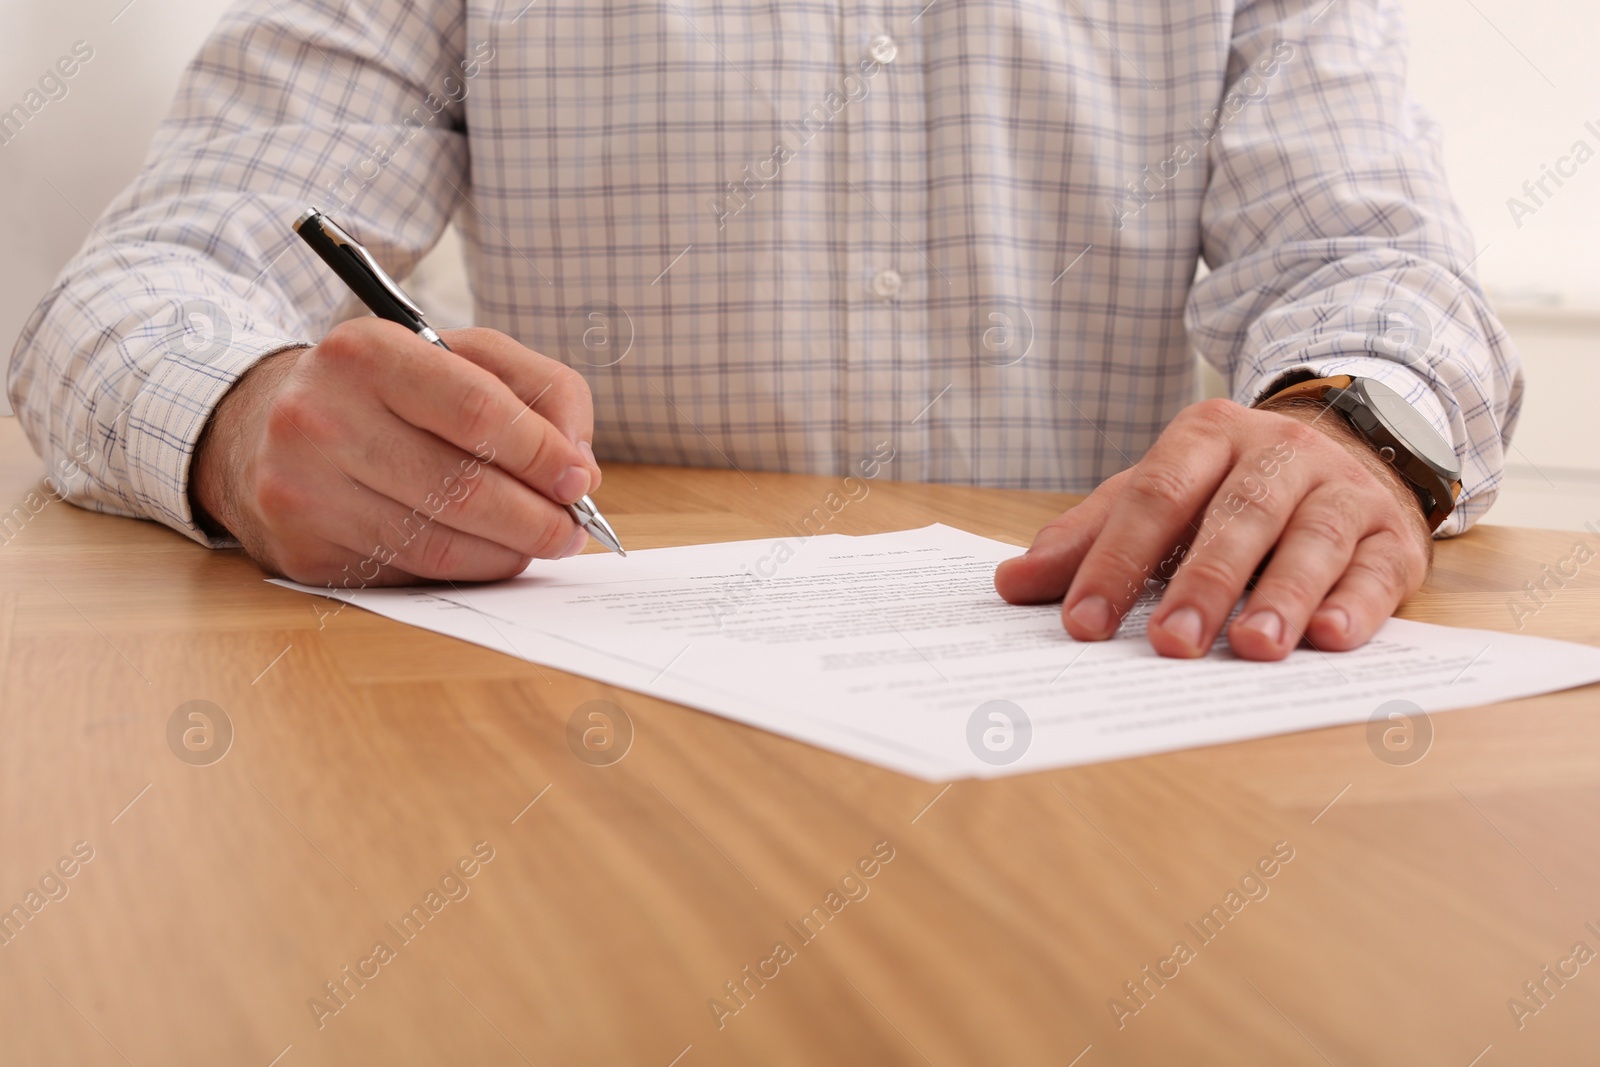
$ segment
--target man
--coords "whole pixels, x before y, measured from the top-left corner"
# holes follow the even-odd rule
[[[1325,650],[1359,646],[1426,577],[1433,532],[1460,533],[1491,504],[1522,388],[1518,361],[1469,271],[1476,249],[1445,188],[1433,127],[1406,103],[1402,36],[1395,0],[941,1],[884,6],[715,0],[622,6],[601,0],[260,0],[230,12],[195,59],[138,179],[108,210],[24,331],[10,372],[13,403],[47,460],[86,442],[97,458],[75,501],[163,522],[206,544],[236,538],[267,570],[321,583],[362,562],[380,583],[506,577],[535,557],[576,553],[584,539],[559,505],[599,486],[596,458],[843,473],[888,444],[895,478],[1093,492],[996,573],[998,591],[1014,602],[1062,601],[1071,635],[1099,640],[1158,591],[1148,639],[1163,655],[1201,656],[1223,629],[1242,656],[1279,659],[1304,639]],[[446,334],[452,357],[394,325],[352,315],[346,291],[289,229],[308,203],[322,207],[402,277],[455,217],[466,237],[479,328]],[[1358,388],[1391,395],[1414,429],[1389,445],[1329,402]],[[1225,375],[1233,400],[1194,404],[1193,348]],[[1431,449],[1440,486],[1429,492],[1409,470]]]

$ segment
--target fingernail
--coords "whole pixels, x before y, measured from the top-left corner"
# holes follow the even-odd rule
[[[1243,631],[1255,632],[1274,645],[1281,643],[1284,630],[1284,621],[1275,611],[1262,610],[1250,614],[1239,623],[1239,628]]]
[[[1201,643],[1201,632],[1203,621],[1199,612],[1192,607],[1184,607],[1175,611],[1164,620],[1161,626],[1166,632],[1191,648],[1198,649]]]
[[[1350,620],[1346,611],[1338,607],[1328,607],[1318,611],[1316,617],[1321,620],[1324,627],[1330,629],[1338,636],[1344,636],[1348,634],[1350,627]]]
[[[1069,616],[1078,627],[1092,638],[1101,639],[1109,636],[1114,629],[1111,607],[1106,599],[1099,596],[1088,596],[1081,600],[1070,609]]]
[[[589,491],[591,472],[587,467],[573,466],[566,469],[553,485],[553,492],[559,501],[565,503],[576,502]]]
[[[596,458],[590,442],[585,440],[581,440],[578,446],[580,451],[591,465],[598,466]]]
[[[567,558],[580,554],[587,545],[589,536],[585,528],[579,527],[575,532],[572,538],[557,558]]]

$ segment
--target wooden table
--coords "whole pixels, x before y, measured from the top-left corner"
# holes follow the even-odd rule
[[[1551,1064],[1600,1062],[1600,962],[1562,964],[1579,941],[1600,952],[1600,688],[1433,717],[1431,751],[1409,766],[1379,758],[1363,725],[989,782],[929,785],[740,725],[349,610],[319,626],[311,598],[270,586],[241,554],[204,551],[160,527],[48,504],[0,547],[0,908],[24,905],[42,880],[51,893],[0,949],[0,1063],[108,1064],[780,1064]],[[614,466],[601,503],[631,547],[773,535],[836,487],[829,478]],[[1488,527],[1439,547],[1435,576],[1404,613],[1415,619],[1506,629],[1524,582],[1567,556],[1579,535]],[[862,533],[940,521],[1021,543],[1070,497],[878,482],[836,518],[837,532]],[[578,760],[566,739],[573,711],[597,697],[620,704],[636,729],[631,750],[607,767]],[[1600,644],[1600,561],[1526,620],[1525,631]],[[809,944],[789,929],[882,841],[894,856]],[[1189,929],[1278,843],[1294,854],[1208,945]],[[0,501],[23,501],[43,470],[11,422],[0,424]],[[234,736],[219,760],[221,726],[168,744],[174,711],[196,699],[221,707]],[[1578,971],[1537,1010],[1522,988],[1546,965]],[[763,986],[751,978],[781,939],[794,953]],[[1182,939],[1194,954],[1184,965],[1160,963]],[[1521,994],[1531,1010],[1517,1024],[1507,1000]],[[727,981],[750,990],[735,1015]],[[1143,967],[1177,973],[1158,987]]]

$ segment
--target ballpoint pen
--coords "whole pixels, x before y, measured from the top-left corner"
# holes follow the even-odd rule
[[[376,316],[408,328],[425,340],[447,351],[449,347],[427,323],[422,312],[363,246],[319,210],[309,207],[293,224],[294,230],[334,271]],[[586,494],[579,501],[565,506],[575,521],[602,545],[621,555],[626,555],[616,534]]]

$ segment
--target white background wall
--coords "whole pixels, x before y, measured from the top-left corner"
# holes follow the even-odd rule
[[[0,111],[16,103],[75,41],[87,41],[96,54],[68,83],[68,96],[45,106],[14,140],[0,147],[0,322],[0,358],[6,358],[29,313],[88,233],[90,223],[137,170],[156,125],[166,111],[182,69],[227,4],[216,0],[133,0],[85,0],[63,3],[46,0],[0,0]]]
[[[1412,85],[1444,126],[1450,176],[1483,250],[1476,269],[1498,303],[1527,360],[1530,391],[1505,491],[1490,521],[1575,528],[1586,520],[1600,523],[1600,315],[1600,159],[1592,160],[1518,227],[1505,204],[1582,137],[1600,149],[1600,138],[1583,130],[1587,121],[1600,127],[1600,7],[1598,0],[1405,0],[1412,27]],[[49,103],[0,154],[0,359],[33,307],[88,231],[89,224],[135,171],[185,63],[226,4],[219,0],[87,0],[81,3],[0,0],[0,104],[9,108],[78,40],[87,41],[96,54],[73,79],[66,98]],[[429,285],[460,286],[449,253],[426,265]]]
[[[1538,178],[1581,138],[1600,151],[1600,136],[1585,130],[1586,122],[1600,128],[1600,7],[1598,0],[1407,0],[1412,32],[1412,84],[1415,95],[1433,110],[1443,124],[1451,182],[1474,228],[1482,255],[1475,268],[1493,296],[1525,359],[1529,390],[1507,468],[1507,482],[1488,521],[1578,529],[1586,522],[1600,526],[1600,158],[1592,159],[1550,197],[1517,227],[1506,204],[1508,197],[1524,198],[1522,183]]]
[[[1476,269],[1487,286],[1505,302],[1562,300],[1565,304],[1600,313],[1600,158],[1587,164],[1554,195],[1518,228],[1506,206],[1507,198],[1522,195],[1522,185],[1566,153],[1580,136],[1599,149],[1600,139],[1584,130],[1585,122],[1600,123],[1600,4],[1592,0],[1406,0],[1412,39],[1411,86],[1415,94],[1443,123],[1451,183],[1474,227],[1482,254]]]

